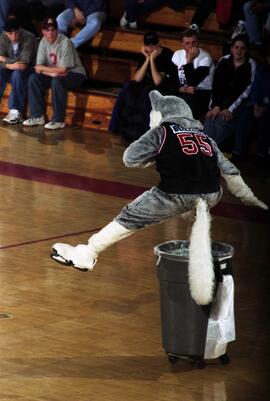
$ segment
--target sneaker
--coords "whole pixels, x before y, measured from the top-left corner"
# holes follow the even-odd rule
[[[126,14],[125,12],[120,20],[120,27],[124,28],[127,27],[134,29],[137,29],[137,23],[136,21],[130,22],[126,19]]]
[[[137,23],[135,20],[134,22],[130,22],[128,23],[130,28],[135,29],[137,29]]]
[[[87,245],[81,244],[74,247],[68,244],[60,243],[53,244],[51,258],[57,262],[64,265],[73,267],[82,271],[88,271],[92,270],[95,265],[97,260]]]
[[[23,120],[19,111],[17,110],[10,110],[8,114],[1,120],[3,121],[10,124],[19,124],[23,122]]]
[[[195,23],[194,23],[190,25],[189,28],[190,29],[196,31],[198,33],[200,33],[200,29],[198,25]]]
[[[234,27],[231,35],[231,39],[233,39],[237,36],[240,35],[244,35],[246,34],[246,30],[245,23],[244,21],[238,21],[237,25]]]
[[[51,121],[46,124],[45,124],[44,128],[46,129],[53,130],[61,129],[65,127],[65,123],[63,122],[57,122]]]
[[[32,117],[28,119],[23,121],[23,125],[28,126],[32,126],[43,125],[45,124],[45,120],[44,116],[40,116],[42,117],[35,117],[37,118]]]
[[[126,18],[126,13],[124,13],[120,20],[120,27],[121,27],[123,28],[128,26],[128,22]]]

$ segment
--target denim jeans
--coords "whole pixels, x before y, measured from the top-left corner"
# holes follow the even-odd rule
[[[246,153],[250,138],[250,129],[252,125],[251,123],[253,118],[252,114],[250,111],[247,100],[245,100],[234,110],[232,119],[226,122],[220,115],[214,119],[210,118],[206,118],[204,122],[204,132],[210,137],[216,141],[217,145],[221,145],[225,139],[234,133],[234,143],[233,147],[232,152],[239,155],[242,155]]]
[[[12,6],[12,2],[9,0],[1,0],[0,3],[0,33],[4,32],[3,31],[4,26],[6,21],[6,19],[9,13]]]
[[[52,122],[65,122],[65,115],[67,99],[67,93],[68,89],[72,89],[71,90],[79,88],[85,79],[84,75],[70,72],[67,76],[63,77],[55,77],[53,78],[45,75],[34,73],[29,77],[28,86],[28,99],[30,107],[30,116],[34,118],[41,117],[44,113],[45,108],[44,101],[44,95],[47,89],[51,88],[52,94],[52,101],[53,111]]]
[[[222,189],[217,192],[205,194],[169,194],[162,191],[156,187],[152,187],[151,189],[145,192],[123,208],[118,216],[114,220],[129,230],[133,230],[143,228],[153,224],[161,223],[169,218],[192,210],[196,205],[196,201],[201,195],[206,199],[207,203],[210,208],[216,205],[219,201],[222,195]]]
[[[10,82],[12,87],[8,102],[9,109],[15,109],[22,113],[24,109],[25,101],[27,90],[27,83],[29,76],[33,69],[28,68],[22,71],[16,70],[9,70],[0,66],[0,99],[2,99],[6,86],[7,82]]]
[[[247,1],[243,6],[244,15],[245,15],[246,28],[250,43],[255,44],[261,44],[262,38],[262,29],[261,24],[260,17],[252,11],[251,6],[253,5],[254,1]]]
[[[76,48],[91,39],[100,29],[102,24],[106,18],[106,14],[102,11],[98,11],[88,15],[86,18],[86,22],[78,34],[74,36],[71,40],[75,48]],[[61,13],[57,18],[58,28],[61,33],[66,34],[68,33],[68,30],[74,17],[74,13],[72,9],[67,9]]]

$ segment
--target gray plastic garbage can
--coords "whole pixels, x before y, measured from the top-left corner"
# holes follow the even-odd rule
[[[154,249],[154,253],[158,256],[157,267],[157,274],[159,279],[160,289],[160,300],[161,326],[163,346],[170,362],[173,363],[177,361],[179,357],[191,357],[198,368],[204,367],[204,355],[208,322],[212,304],[201,306],[195,303],[191,296],[188,279],[189,241],[181,240],[174,240],[157,245]],[[214,263],[216,282],[222,281],[222,274],[232,274],[232,258],[234,251],[233,246],[220,242],[212,242],[212,254]],[[219,359],[223,364],[228,363],[229,360],[226,354]]]

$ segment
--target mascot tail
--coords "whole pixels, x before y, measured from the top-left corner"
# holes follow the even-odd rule
[[[195,302],[200,305],[204,305],[208,304],[212,301],[215,282],[215,277],[212,258],[210,234],[210,215],[208,211],[208,207],[206,201],[200,198],[197,202],[196,211],[196,219],[192,227],[189,250],[189,263],[188,268],[190,291],[191,289],[191,295]]]

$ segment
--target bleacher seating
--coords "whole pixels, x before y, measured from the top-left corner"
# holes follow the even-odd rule
[[[194,6],[186,5],[179,11],[175,11],[166,6],[139,19],[139,30],[123,29],[119,27],[119,20],[123,13],[123,2],[119,0],[111,0],[110,15],[100,32],[87,44],[78,49],[89,76],[89,85],[78,92],[69,92],[67,110],[67,123],[106,131],[116,96],[121,85],[132,78],[136,65],[136,59],[141,49],[143,35],[146,30],[156,30],[160,35],[162,44],[175,51],[181,47],[181,43],[179,39],[180,32],[187,28],[194,11]],[[222,54],[222,45],[226,37],[218,28],[214,13],[209,18],[202,32],[202,47],[211,53],[216,61]],[[7,113],[7,98],[10,90],[7,90],[1,106],[1,113]],[[51,116],[51,101],[49,95],[46,102],[48,116]],[[72,34],[76,33],[75,29]]]

